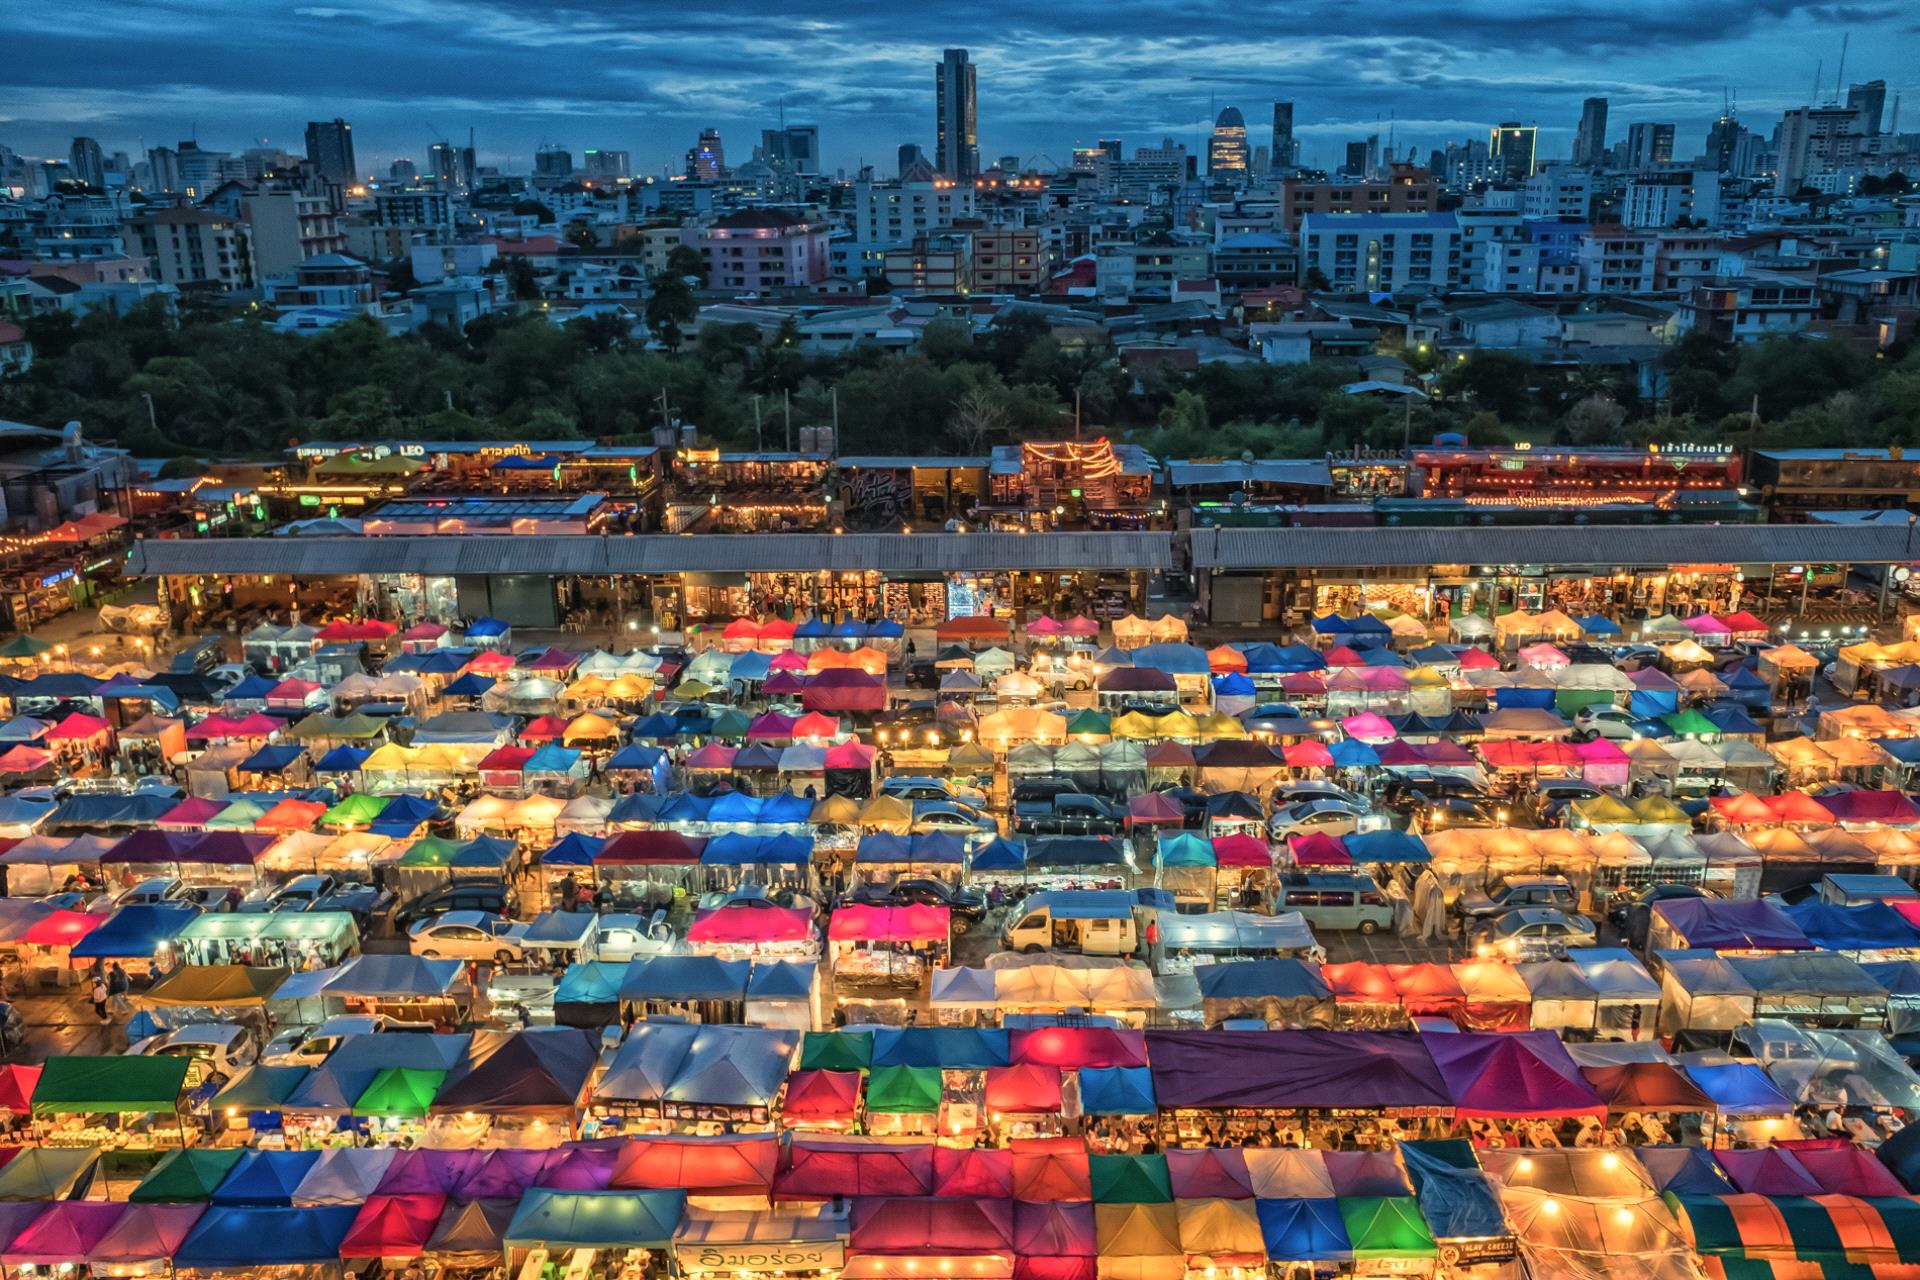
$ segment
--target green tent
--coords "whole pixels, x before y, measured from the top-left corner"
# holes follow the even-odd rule
[[[1339,1208],[1356,1260],[1388,1258],[1429,1258],[1437,1256],[1437,1246],[1414,1197],[1346,1197],[1339,1200]]]
[[[451,867],[454,858],[462,849],[462,845],[439,836],[428,836],[415,842],[394,865],[403,868],[425,868],[434,869]]]
[[[803,1037],[799,1070],[865,1071],[871,1065],[872,1039],[871,1032],[807,1032]]]
[[[1066,725],[1067,736],[1111,736],[1111,722],[1107,714],[1091,709],[1081,711]]]
[[[32,1107],[34,1115],[73,1113],[107,1114],[128,1113],[174,1113],[190,1066],[188,1058],[173,1056],[108,1057],[73,1056],[49,1058],[33,1094]]]
[[[233,802],[206,821],[207,830],[252,830],[268,810],[265,806],[250,798],[242,798]]]
[[[102,1153],[93,1148],[34,1147],[22,1151],[0,1169],[0,1202],[64,1200],[72,1195],[94,1168]]]
[[[1661,719],[1678,737],[1707,737],[1718,738],[1723,734],[1721,729],[1696,709],[1689,709],[1682,712],[1664,715]]]
[[[212,1113],[216,1115],[277,1110],[313,1069],[303,1065],[275,1066],[255,1065],[238,1075],[215,1096],[211,1104]]]
[[[245,1153],[242,1149],[189,1148],[174,1151],[165,1156],[132,1191],[128,1200],[138,1203],[197,1203],[207,1201],[235,1167]]]
[[[30,635],[20,634],[0,646],[0,659],[24,660],[34,658],[50,650],[52,646]]]
[[[351,1113],[356,1116],[409,1117],[425,1117],[446,1076],[446,1071],[396,1067],[390,1067],[380,1071],[354,1105]]]
[[[140,998],[145,1004],[182,1007],[262,1005],[291,973],[287,967],[252,967],[223,965],[185,965],[158,981]]]
[[[341,801],[321,816],[320,824],[325,826],[346,827],[370,825],[389,804],[391,797],[357,793]]]
[[[745,713],[737,709],[728,709],[715,720],[711,733],[712,737],[720,739],[745,739],[750,725],[750,719]]]
[[[931,1067],[894,1066],[880,1068],[872,1072],[867,1085],[866,1110],[870,1113],[901,1114],[929,1114],[938,1112],[941,1101],[943,1084],[941,1070]]]
[[[1097,1203],[1173,1203],[1167,1157],[1159,1154],[1121,1155],[1096,1155],[1089,1155],[1091,1178],[1092,1200]]]

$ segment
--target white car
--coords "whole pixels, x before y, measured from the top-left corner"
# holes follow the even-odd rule
[[[1635,723],[1634,717],[1617,709],[1588,706],[1577,712],[1574,719],[1575,729],[1592,733],[1600,738],[1616,741],[1630,741],[1643,736]]]
[[[191,1025],[145,1039],[129,1047],[128,1056],[163,1056],[188,1058],[190,1062],[187,1078],[188,1088],[197,1087],[212,1073],[231,1079],[255,1061],[258,1054],[246,1027],[232,1023],[208,1023]]]
[[[155,905],[179,901],[187,898],[191,890],[179,878],[154,878],[139,882],[114,897],[114,906]]]
[[[1277,841],[1291,837],[1318,834],[1344,836],[1360,830],[1365,813],[1342,801],[1321,798],[1305,800],[1277,810],[1269,822],[1269,835]]]
[[[614,963],[629,961],[637,956],[664,954],[672,950],[674,942],[672,931],[667,927],[663,918],[657,927],[659,932],[654,932],[655,926],[637,914],[619,913],[600,916],[594,949],[597,960]]]
[[[327,1019],[317,1026],[298,1025],[282,1028],[267,1044],[260,1054],[260,1063],[270,1066],[319,1066],[345,1040],[359,1035],[393,1031],[432,1032],[431,1024],[400,1022],[383,1015],[339,1015]]]
[[[910,829],[913,834],[940,832],[949,832],[971,837],[982,832],[998,834],[998,826],[994,819],[962,801],[921,801],[915,803]]]
[[[1276,788],[1276,809],[1313,800],[1331,800],[1344,804],[1358,812],[1365,812],[1369,807],[1367,800],[1356,792],[1332,782],[1316,780],[1304,780],[1283,784]]]
[[[413,954],[427,958],[445,958],[474,961],[489,961],[502,964],[518,962],[524,957],[526,925],[493,914],[474,911],[458,911],[418,923],[409,931],[409,947]]]

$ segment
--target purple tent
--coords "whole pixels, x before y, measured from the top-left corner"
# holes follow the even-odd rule
[[[1117,668],[1099,676],[1097,684],[1099,691],[1112,693],[1135,692],[1174,692],[1177,688],[1174,677],[1165,672],[1149,668]]]
[[[1692,950],[1761,951],[1813,950],[1813,944],[1785,912],[1765,900],[1695,899],[1672,899],[1656,903],[1653,909],[1683,946]]]
[[[1454,1033],[1427,1037],[1426,1046],[1448,1090],[1458,1115],[1477,1117],[1550,1117],[1605,1116],[1608,1104],[1582,1076],[1554,1031]]]
[[[376,1190],[376,1194],[439,1194],[453,1196],[462,1186],[476,1178],[478,1171],[491,1153],[484,1150],[415,1149],[403,1152],[389,1165]]]
[[[517,1199],[536,1183],[537,1178],[554,1153],[546,1149],[504,1148],[485,1152],[486,1158],[460,1186],[453,1198],[460,1200],[499,1198]]]
[[[1408,1033],[1309,1030],[1215,1031],[1149,1031],[1146,1036],[1156,1099],[1162,1108],[1346,1108],[1359,1109],[1452,1108],[1451,1098],[1421,1036]]]
[[[253,865],[275,843],[278,836],[229,830],[210,832],[199,836],[185,849],[176,856],[177,861],[204,864],[239,865]]]
[[[176,833],[153,829],[142,829],[125,836],[103,854],[102,861],[118,863],[158,863],[176,861],[181,851],[200,839],[202,832]]]
[[[618,1146],[606,1146],[577,1144],[562,1147],[547,1153],[549,1157],[534,1185],[538,1187],[570,1191],[591,1191],[607,1189],[619,1151]]]

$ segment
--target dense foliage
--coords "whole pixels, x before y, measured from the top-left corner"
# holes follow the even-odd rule
[[[1454,429],[1483,444],[1520,438],[1634,445],[1650,440],[1707,439],[1804,444],[1920,443],[1920,354],[1876,353],[1839,341],[1778,341],[1729,349],[1697,336],[1684,337],[1664,355],[1665,394],[1646,400],[1606,369],[1544,370],[1512,352],[1484,351],[1436,367],[1428,354],[1391,350],[1434,381],[1432,405],[1340,392],[1362,374],[1349,362],[1272,366],[1253,361],[1207,364],[1191,374],[1128,375],[1109,347],[1065,344],[1036,317],[1016,315],[973,340],[958,325],[934,323],[915,352],[807,356],[790,324],[770,334],[745,325],[676,332],[676,350],[646,349],[613,317],[554,325],[540,315],[482,317],[463,336],[436,329],[396,338],[368,318],[307,338],[277,334],[260,321],[188,303],[176,317],[154,307],[124,315],[47,313],[26,322],[37,356],[28,374],[0,383],[0,416],[44,425],[79,419],[91,434],[151,455],[274,455],[295,439],[643,437],[667,416],[699,426],[705,441],[736,447],[785,447],[789,411],[793,427],[838,419],[843,451],[978,453],[1002,441],[1069,434],[1077,401],[1087,431],[1121,431],[1163,456],[1304,456],[1357,444],[1391,446]],[[669,323],[691,321],[690,298],[671,297]]]

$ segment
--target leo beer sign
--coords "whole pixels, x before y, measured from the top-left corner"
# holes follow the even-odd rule
[[[845,1248],[843,1240],[773,1243],[683,1244],[676,1246],[676,1257],[682,1267],[690,1271],[731,1272],[804,1271],[838,1271],[845,1266]]]

